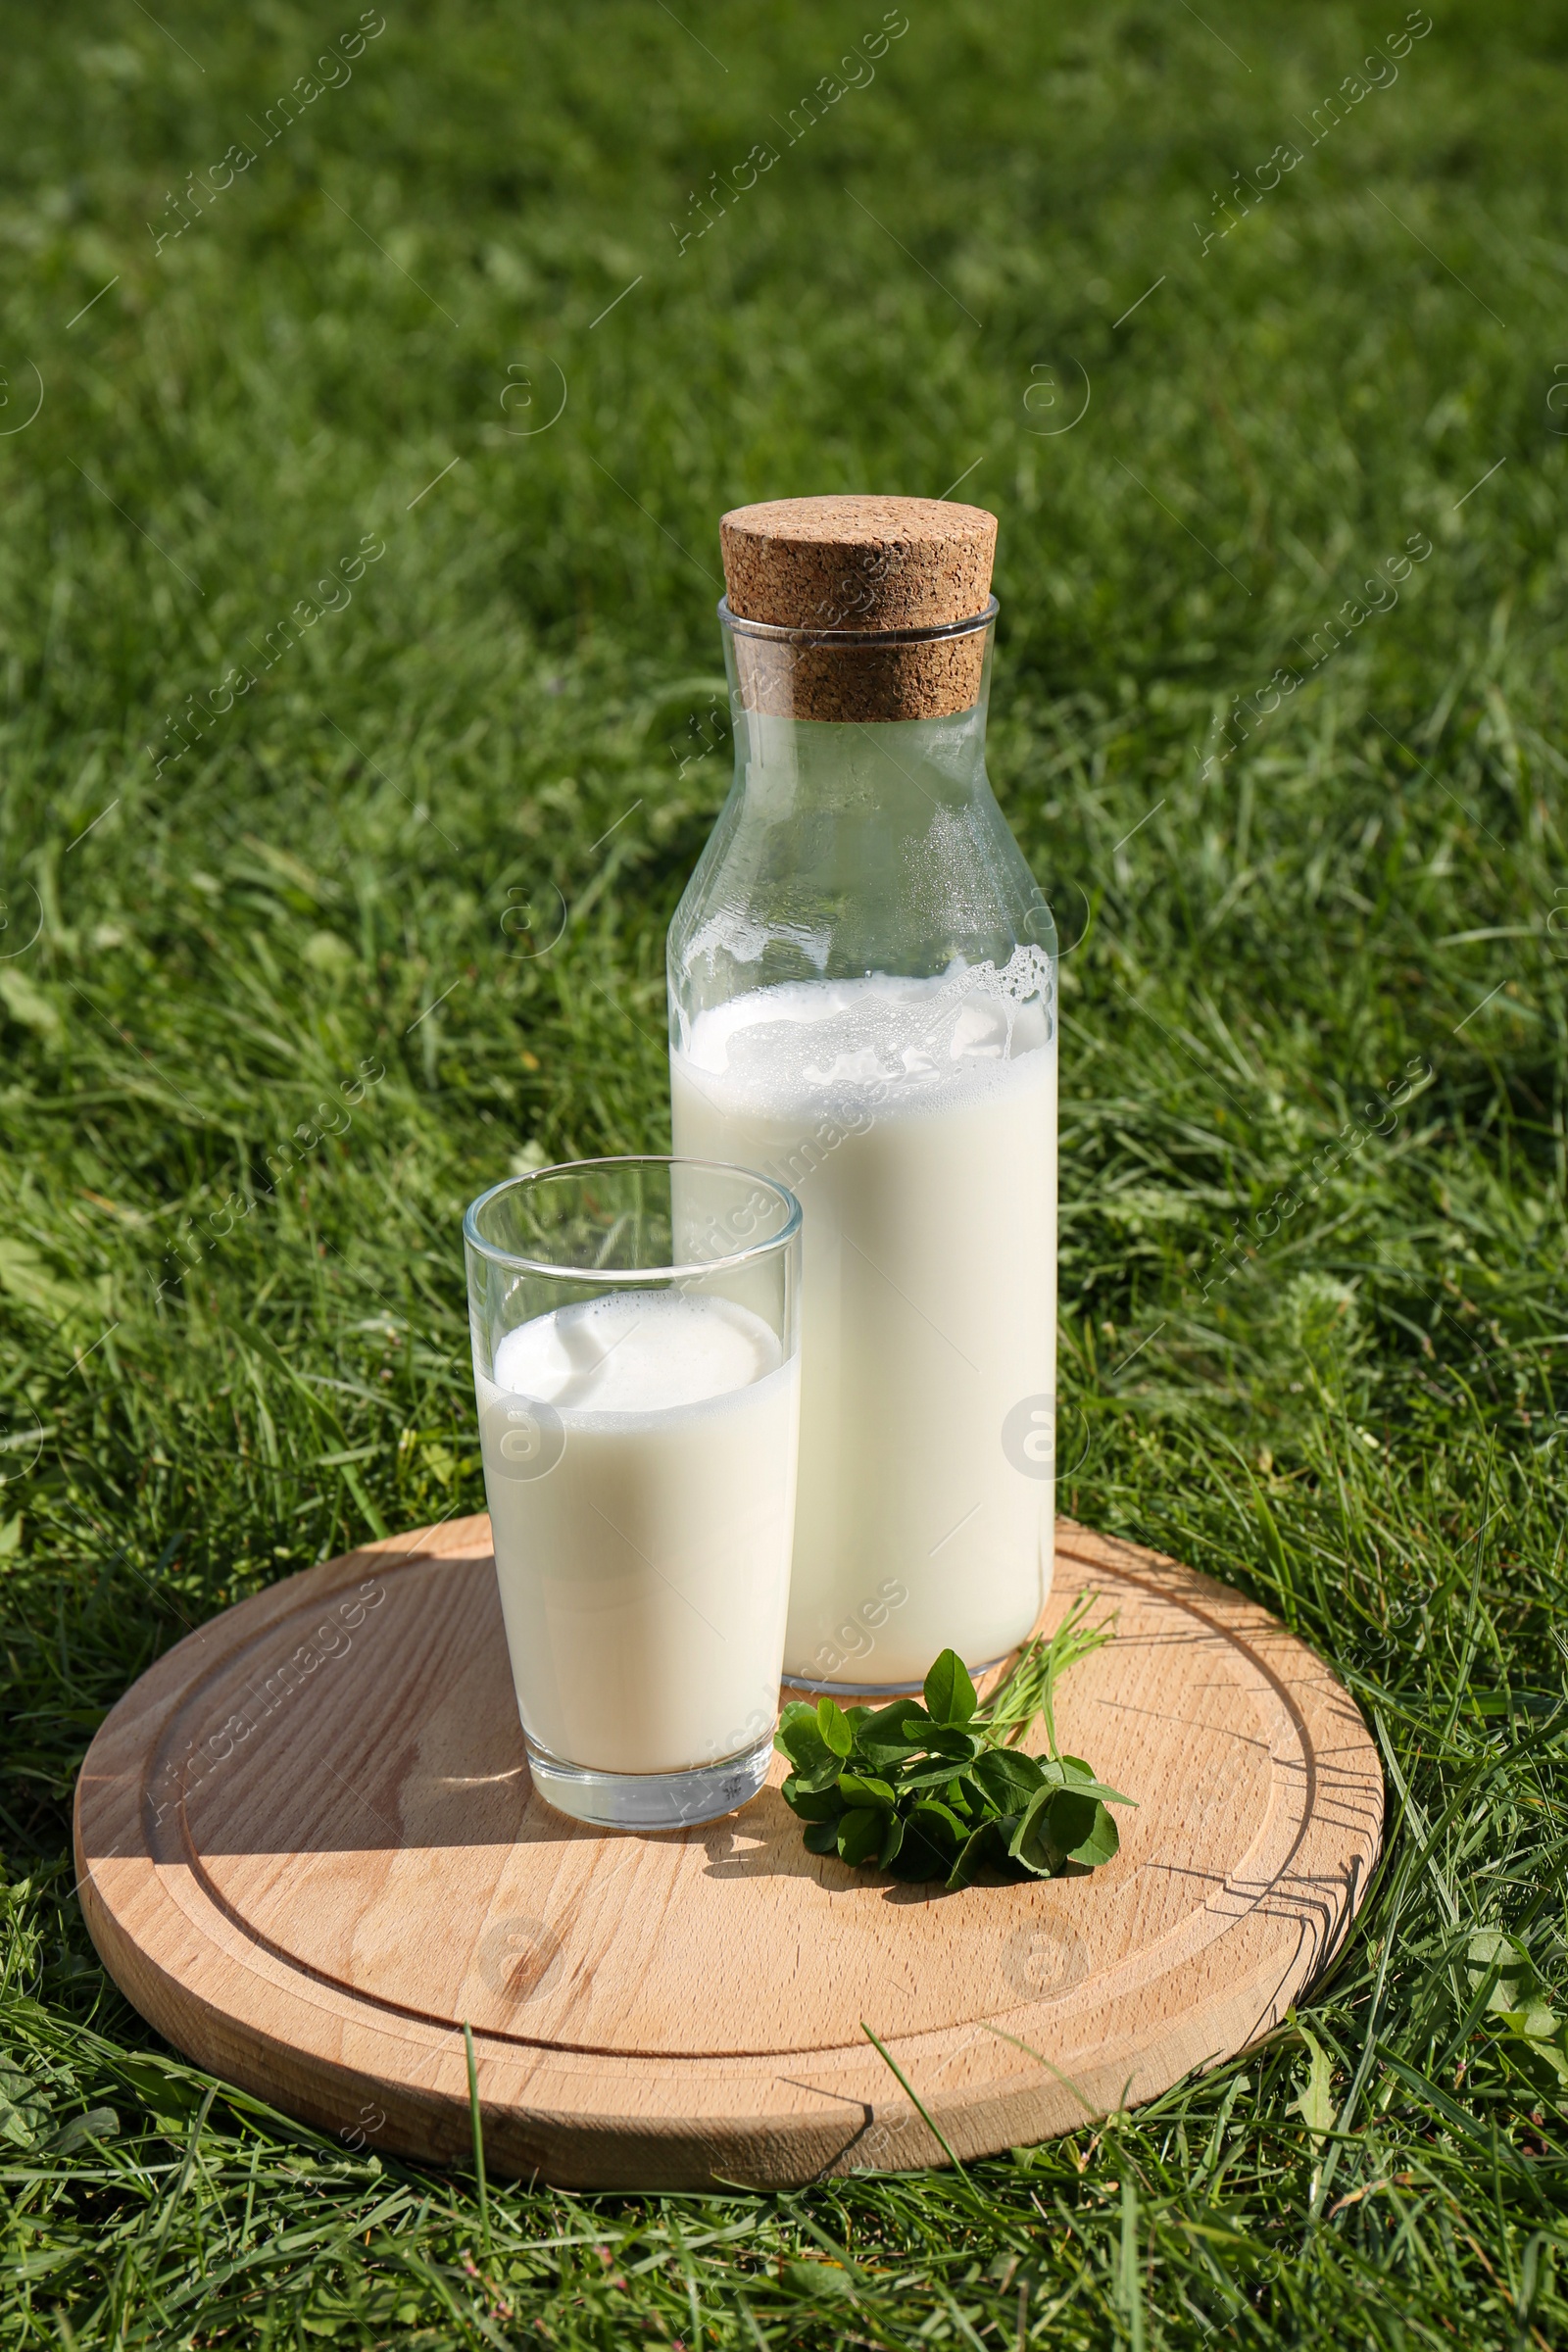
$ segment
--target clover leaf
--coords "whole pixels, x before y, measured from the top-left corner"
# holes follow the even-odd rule
[[[999,1689],[982,1704],[957,1653],[945,1649],[924,1679],[924,1707],[907,1699],[845,1710],[827,1693],[813,1703],[793,1700],[783,1711],[774,1743],[794,1767],[782,1786],[784,1799],[802,1821],[808,1851],[915,1884],[941,1883],[952,1891],[970,1886],[982,1872],[1013,1880],[1084,1872],[1115,1858],[1120,1838],[1107,1806],[1135,1801],[1100,1781],[1087,1760],[1057,1751],[1051,1700],[1060,1674],[1110,1637],[1108,1627],[1084,1627],[1087,1599],[1078,1602],[1054,1636],[1030,1642]],[[1050,1753],[1030,1756],[1018,1745],[1038,1714],[1045,1717]]]
[[[937,1724],[960,1727],[970,1721],[976,1710],[978,1699],[974,1685],[963,1664],[955,1651],[950,1648],[940,1654],[925,1678],[924,1694],[927,1711]]]
[[[829,1694],[818,1698],[815,1712],[818,1735],[825,1745],[836,1757],[847,1758],[855,1745],[855,1729],[836,1701]]]

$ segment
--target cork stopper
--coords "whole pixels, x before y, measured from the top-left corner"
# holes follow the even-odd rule
[[[972,708],[981,693],[996,518],[985,511],[942,501],[902,497],[841,496],[774,501],[737,510],[721,517],[720,531],[729,610],[739,619],[792,632],[788,639],[767,639],[737,630],[734,640],[744,705],[766,713],[828,721],[891,721],[947,715]],[[968,621],[977,625],[955,635],[914,644],[824,644],[824,634],[866,635],[944,628]]]

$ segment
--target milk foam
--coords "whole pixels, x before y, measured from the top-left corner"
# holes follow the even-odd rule
[[[495,1350],[495,1383],[499,1388],[555,1405],[563,1414],[653,1412],[693,1405],[747,1386],[779,1367],[782,1352],[773,1331],[758,1316],[728,1298],[666,1293],[613,1293],[535,1319],[506,1334]]]
[[[971,1087],[981,1074],[1049,1045],[1052,1030],[1040,992],[1050,967],[1042,951],[1024,948],[1000,976],[993,965],[963,966],[933,980],[873,974],[851,980],[788,983],[751,992],[698,1013],[677,1055],[688,1074],[720,1076],[730,1099],[743,1097],[756,1108],[817,1107],[824,1097],[873,1092],[892,1108],[935,1107]]]

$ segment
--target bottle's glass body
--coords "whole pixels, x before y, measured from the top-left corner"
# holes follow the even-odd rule
[[[674,1151],[769,1173],[799,1196],[805,1215],[800,1475],[785,1671],[798,1684],[864,1690],[914,1687],[946,1645],[979,1666],[1028,1636],[1050,1589],[1053,1539],[1056,1150],[1056,956],[1052,916],[988,785],[984,741],[996,600],[984,613],[952,629],[871,635],[783,630],[735,619],[721,604],[735,736],[735,783],[669,930],[668,968]],[[800,709],[876,710],[900,662],[953,670],[964,708],[911,720],[801,717]]]

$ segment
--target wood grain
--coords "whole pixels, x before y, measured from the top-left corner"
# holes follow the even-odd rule
[[[944,1893],[897,1885],[808,1854],[774,1783],[742,1814],[684,1834],[605,1836],[564,1820],[532,1794],[510,1681],[485,1517],[375,1544],[282,1583],[189,1636],[142,1677],[100,1728],[78,1781],[74,1838],[84,1912],[105,1966],[157,2030],[201,2064],[348,2141],[441,2161],[464,2161],[470,2145],[463,2021],[473,2028],[488,2164],[579,2186],[785,2185],[829,2174],[941,2163],[941,2148],[861,2030],[876,2031],[960,2157],[1033,2140],[1159,2093],[1183,2074],[1232,2055],[1274,2026],[1336,1947],[1365,1890],[1379,1848],[1384,1794],[1375,1749],[1354,1704],[1321,1662],[1261,1609],[1171,1561],[1059,1521],[1052,1624],[1086,1586],[1118,1611],[1116,1639],[1069,1677],[1057,1703],[1060,1741],[1135,1796],[1116,1862],[1083,1879]]]

